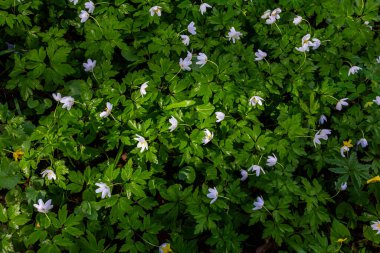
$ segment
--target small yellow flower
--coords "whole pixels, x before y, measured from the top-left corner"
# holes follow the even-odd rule
[[[13,157],[15,161],[19,161],[17,160],[21,159],[21,157],[25,154],[20,150],[16,150],[18,151],[13,152]]]
[[[160,253],[168,253],[172,252],[171,247],[170,249],[170,244],[168,243],[164,243],[160,245],[159,250]]]
[[[346,238],[342,239],[344,238],[340,238],[335,242],[342,244],[344,243],[342,242],[344,242],[348,239]]]
[[[347,140],[349,141],[343,141],[343,146],[345,146],[349,148],[354,146],[351,144],[351,140]]]
[[[367,179],[367,184],[371,183],[380,182],[380,176],[376,176],[372,178],[368,180]]]

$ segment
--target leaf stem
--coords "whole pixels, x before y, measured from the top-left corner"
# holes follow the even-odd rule
[[[280,34],[282,34],[281,30],[280,29],[276,23],[277,22],[274,23],[278,30],[279,30]]]
[[[145,242],[152,246],[160,248],[160,246],[153,244],[143,238],[143,237],[136,233],[136,235],[137,235]]]
[[[218,65],[214,62],[210,60],[207,60],[207,62],[209,62],[213,64],[217,67],[217,72],[219,75],[219,69]]]
[[[170,83],[181,71],[181,69],[175,74],[176,75],[172,77],[169,81]]]
[[[92,18],[96,23],[99,27],[102,32],[102,29],[100,25],[96,19],[92,16],[90,14],[90,18]]]
[[[94,71],[91,71],[93,76],[97,83],[99,83],[98,79],[97,79],[95,74]]]
[[[306,53],[307,52],[303,52],[304,54],[304,59],[301,65],[298,67],[296,71],[297,71],[303,66],[306,61],[306,56],[307,58]]]

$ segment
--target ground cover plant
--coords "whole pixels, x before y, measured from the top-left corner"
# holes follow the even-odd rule
[[[210,0],[206,2],[183,0],[132,0],[98,1],[66,0],[2,0],[0,4],[0,223],[0,248],[2,252],[178,252],[380,252],[380,232],[380,79],[379,0],[276,1]]]

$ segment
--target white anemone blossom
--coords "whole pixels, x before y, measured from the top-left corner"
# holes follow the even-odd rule
[[[42,199],[39,199],[37,204],[32,205],[37,209],[38,212],[44,213],[48,213],[53,207],[53,205],[51,205],[52,200],[50,199],[45,202],[47,203],[44,203]]]
[[[137,148],[141,148],[140,152],[142,153],[144,150],[148,150],[148,144],[144,137],[140,136],[141,135],[136,134],[137,138],[134,138],[134,140],[138,141]]]
[[[106,107],[104,111],[99,114],[101,115],[98,115],[102,118],[105,118],[109,116],[111,114],[113,106],[111,103],[107,102],[106,105]]]
[[[242,35],[240,32],[236,31],[234,27],[231,27],[229,32],[228,33],[227,37],[228,37],[230,41],[231,39],[234,44],[235,42],[235,40],[239,40]]]

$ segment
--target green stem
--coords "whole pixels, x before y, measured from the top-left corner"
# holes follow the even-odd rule
[[[92,16],[90,14],[90,18],[92,18],[96,23],[99,27],[102,32],[102,29],[100,25],[96,19]]]
[[[187,31],[187,29],[185,29],[183,30],[178,33],[177,32],[177,37],[179,37],[180,36],[182,32]]]
[[[322,94],[322,96],[327,96],[332,98],[336,100],[336,101],[340,101],[338,99],[330,95],[326,94]]]
[[[279,30],[280,34],[282,34],[281,30],[280,29],[276,23],[277,22],[274,23],[278,30]]]
[[[271,67],[269,63],[266,59],[265,57],[264,59],[267,64],[269,68],[269,72],[271,73]]]
[[[302,20],[306,20],[304,21],[308,23],[309,30],[310,28],[310,34],[312,30],[311,28],[311,24],[307,21],[309,20],[304,19]]]
[[[172,77],[169,81],[170,83],[181,71],[181,67],[180,70],[175,74],[176,75]]]
[[[160,246],[153,244],[143,238],[143,237],[136,233],[136,235],[137,235],[145,242],[152,246],[160,248]]]
[[[306,52],[302,52],[304,53],[304,59],[302,63],[297,69],[296,71],[297,71],[303,66],[306,61]]]
[[[259,165],[261,160],[263,156],[263,155],[261,155],[259,159],[258,163]]]
[[[94,71],[91,71],[93,76],[97,83],[99,83],[98,79],[97,79],[95,74]]]
[[[219,75],[219,69],[218,65],[214,62],[210,60],[207,60],[207,62],[209,62],[213,64],[217,67],[217,72]]]
[[[272,216],[273,216],[271,212],[264,206],[262,207]]]
[[[121,121],[117,120],[113,115],[112,113],[110,114],[113,119],[114,120],[119,123],[121,123]]]

